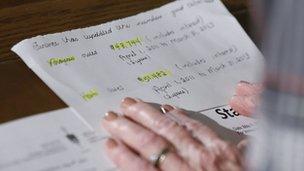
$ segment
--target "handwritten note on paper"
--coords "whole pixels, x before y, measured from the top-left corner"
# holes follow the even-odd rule
[[[91,27],[27,39],[15,45],[13,49],[35,73],[69,105],[74,108],[96,129],[100,127],[98,118],[109,109],[117,109],[118,104],[123,97],[128,96],[136,97],[148,101],[171,104],[194,111],[199,111],[221,105],[227,104],[228,99],[233,95],[235,86],[240,80],[257,81],[259,73],[263,70],[263,57],[233,16],[229,13],[220,0],[182,0],[170,3],[160,8],[123,19]]]

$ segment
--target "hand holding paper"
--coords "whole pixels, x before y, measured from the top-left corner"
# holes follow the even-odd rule
[[[215,149],[228,145],[221,139],[233,141],[234,145],[228,148],[230,156],[225,153],[220,153],[232,168],[238,169],[242,167],[235,145],[245,135],[253,135],[256,124],[256,120],[241,115],[228,106],[229,100],[234,94],[235,87],[241,79],[251,82],[258,82],[260,74],[263,70],[264,61],[262,55],[235,19],[227,10],[220,0],[179,0],[166,5],[160,8],[123,19],[91,27],[31,38],[23,41],[14,46],[12,50],[18,54],[22,59],[55,93],[67,103],[71,108],[46,115],[44,117],[16,123],[9,127],[20,129],[26,127],[23,132],[16,132],[16,135],[31,133],[40,137],[35,143],[32,138],[33,145],[23,154],[33,156],[31,151],[44,142],[49,142],[49,138],[71,143],[76,146],[59,144],[60,151],[53,156],[31,161],[27,160],[13,168],[10,164],[19,160],[22,155],[5,160],[0,164],[0,168],[19,170],[29,163],[37,162],[47,163],[46,161],[53,160],[54,164],[28,165],[29,170],[50,171],[68,168],[74,170],[86,171],[109,170],[113,167],[103,160],[102,152],[94,147],[101,148],[100,142],[108,135],[101,129],[100,121],[103,115],[110,110],[139,119],[140,126],[146,126],[142,130],[148,129],[149,134],[158,134],[156,139],[166,139],[176,147],[179,152],[174,153],[176,158],[189,158],[190,151],[185,152],[185,147],[179,147],[169,132],[158,132],[150,123],[154,121],[152,116],[141,116],[150,112],[139,113],[135,111],[130,112],[125,108],[119,109],[118,105],[124,97],[136,97],[148,102],[160,104],[170,104],[187,110],[188,115],[196,121],[181,115],[175,116],[173,110],[166,115],[168,123],[176,122],[186,126],[188,130],[184,130],[177,126],[171,132],[184,131],[192,142],[196,141],[189,134],[189,129],[195,129],[184,120],[200,123],[209,128],[205,130]],[[121,126],[127,128],[130,123],[124,120],[114,128],[109,125],[105,126],[112,134],[118,134],[119,138],[127,144],[134,147],[146,157],[152,154],[152,147],[158,152],[151,143],[150,152],[139,151],[148,149],[139,149],[136,143],[137,137],[127,139],[121,132],[117,131]],[[10,147],[8,142],[0,142],[12,149],[22,138],[8,137],[9,142],[14,142]],[[188,160],[185,165],[197,169],[203,164],[196,160]],[[204,151],[206,147],[197,146],[192,151]],[[128,149],[124,147],[125,155],[134,156]],[[47,124],[49,120],[61,121],[52,125]],[[199,129],[195,136],[202,141],[199,135],[203,130]],[[90,162],[102,162],[97,167]],[[42,136],[46,132],[50,132],[52,136]],[[74,159],[70,161],[60,159],[69,157]],[[173,163],[161,167],[175,167]],[[33,127],[29,126],[31,122],[38,124]],[[79,146],[83,142],[94,142]],[[115,161],[115,154],[109,151]],[[207,164],[203,167],[216,167]],[[213,149],[207,149],[209,155]],[[58,137],[60,133],[67,136]],[[134,159],[142,160],[136,155]],[[188,137],[180,137],[182,141]],[[131,112],[137,113],[136,118]],[[31,131],[35,128],[40,131]],[[126,118],[119,116],[120,120]],[[138,166],[133,164],[130,168]],[[79,154],[79,159],[74,157]],[[153,113],[159,114],[158,110]]]
[[[240,153],[234,145],[230,145],[225,141],[221,140],[216,133],[205,125],[188,117],[186,112],[167,105],[162,107],[166,113],[162,113],[157,109],[147,103],[130,98],[125,98],[121,105],[124,116],[120,116],[113,112],[108,112],[103,121],[103,125],[111,134],[116,140],[112,139],[108,140],[106,149],[110,157],[119,168],[124,171],[141,170],[157,171],[158,169],[165,171],[179,170],[184,171],[215,170],[218,171],[239,171],[243,170],[243,165]],[[164,157],[160,161],[158,157]],[[156,155],[156,159],[152,156]]]

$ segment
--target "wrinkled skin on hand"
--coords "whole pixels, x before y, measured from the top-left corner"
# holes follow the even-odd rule
[[[243,158],[239,149],[235,146],[219,138],[215,132],[205,125],[188,117],[186,113],[182,110],[168,105],[163,105],[161,108],[163,112],[159,109],[155,108],[147,103],[137,99],[125,98],[121,104],[121,108],[122,114],[120,115],[114,112],[108,112],[102,122],[102,126],[111,134],[111,138],[108,139],[105,146],[108,156],[120,170],[125,171],[239,171],[244,170]],[[159,163],[159,167],[155,167],[149,159],[153,154],[158,154],[166,148],[171,148],[163,161]]]

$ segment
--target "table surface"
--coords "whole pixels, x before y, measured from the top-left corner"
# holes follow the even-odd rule
[[[160,6],[172,1],[166,0],[75,0],[1,0],[0,3],[0,124],[11,120],[28,116],[39,113],[66,107],[66,104],[55,95],[10,49],[15,44],[24,39],[40,35],[95,25],[136,14]],[[223,0],[224,3],[245,29],[247,32],[249,19],[247,0]]]

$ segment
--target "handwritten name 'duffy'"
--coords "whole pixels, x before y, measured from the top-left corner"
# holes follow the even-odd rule
[[[111,49],[114,50],[119,50],[129,48],[135,46],[142,45],[142,41],[140,37],[138,37],[128,40],[115,43],[111,45],[110,46]]]
[[[52,67],[63,64],[67,65],[67,64],[72,62],[76,60],[76,57],[72,55],[70,56],[55,58],[50,58],[48,61],[49,65]]]
[[[158,79],[169,76],[173,75],[171,74],[173,73],[169,70],[160,70],[158,71],[147,73],[137,78],[140,82],[149,82],[153,80]]]

